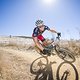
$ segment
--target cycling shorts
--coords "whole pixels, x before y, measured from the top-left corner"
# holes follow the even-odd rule
[[[45,39],[42,35],[39,35],[37,36],[38,40],[43,41],[41,42],[45,41]],[[32,37],[34,37],[33,34]]]

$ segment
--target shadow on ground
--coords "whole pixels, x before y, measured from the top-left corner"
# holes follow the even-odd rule
[[[30,67],[30,72],[35,75],[36,75],[34,80],[55,80],[54,76],[52,75],[54,74],[52,69],[52,65],[57,62],[53,61],[55,62],[49,62],[47,57],[40,57],[36,59],[32,62],[32,63]],[[57,69],[56,74],[56,80],[69,80],[69,77],[73,75],[71,73],[74,73],[74,78],[72,79],[77,80],[79,80],[79,76],[76,68],[73,64],[74,63],[67,62],[64,62],[60,63],[60,64]],[[60,73],[62,67],[63,69],[64,65],[65,67],[67,68],[63,70],[65,71],[62,71],[62,76]],[[71,67],[67,67],[65,66],[68,66],[68,65]],[[72,70],[70,70],[71,68]],[[71,71],[73,70],[73,72]],[[71,80],[71,79],[70,78],[70,80]]]

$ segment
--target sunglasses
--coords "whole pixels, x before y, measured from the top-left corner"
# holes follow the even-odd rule
[[[39,26],[39,28],[45,27],[43,26]]]

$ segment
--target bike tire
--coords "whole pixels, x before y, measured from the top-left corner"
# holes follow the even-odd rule
[[[60,49],[55,49],[57,53],[58,56],[65,61],[70,62],[75,62],[76,59],[75,58],[73,54],[73,52],[71,52],[71,51],[66,49],[62,47],[58,48]]]
[[[79,80],[79,76],[76,67],[71,63],[70,62],[64,62],[60,64],[57,70],[56,77],[57,80],[73,80],[74,79],[74,80]],[[61,74],[63,71],[60,72],[61,68],[62,68],[62,71],[64,66],[65,66],[66,69],[68,68],[68,70],[72,71],[73,68],[73,72],[72,73],[69,72],[71,74],[71,76],[69,75],[65,79],[63,79],[64,76],[63,75],[61,76]],[[76,76],[73,76],[73,74]],[[66,67],[68,65],[68,67]],[[72,78],[69,77],[72,77]],[[68,79],[67,78],[68,77]],[[74,72],[74,73],[73,73]],[[72,79],[73,78],[73,79]]]

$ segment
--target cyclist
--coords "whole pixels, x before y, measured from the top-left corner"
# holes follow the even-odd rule
[[[51,32],[55,33],[59,35],[59,33],[58,32],[54,30],[49,28],[48,26],[44,25],[43,21],[41,20],[37,20],[35,23],[36,27],[34,28],[32,36],[33,40],[35,43],[35,44],[40,50],[43,54],[45,54],[49,53],[49,50],[45,49],[41,44],[39,41],[41,41],[44,46],[47,44],[48,44],[46,40],[42,35],[45,30],[47,30]]]

